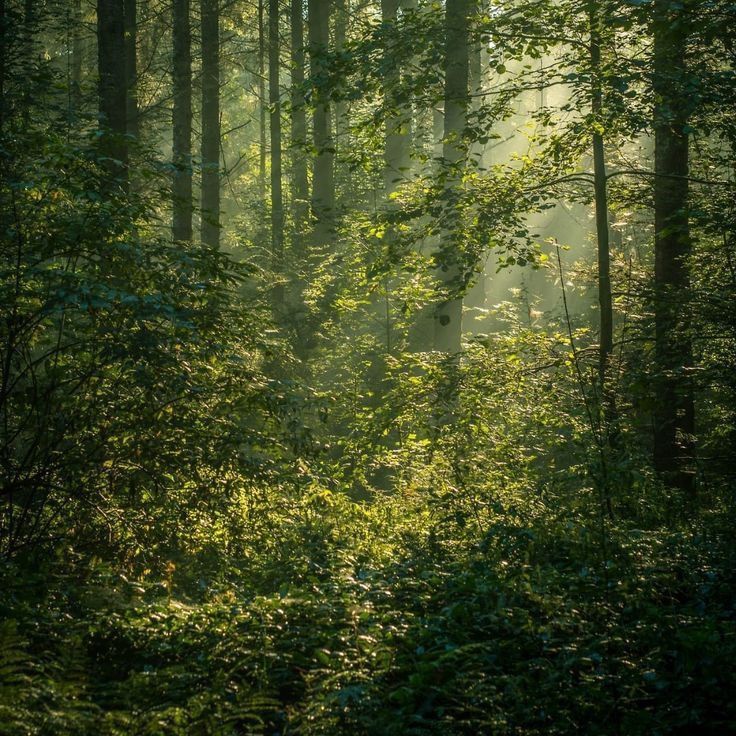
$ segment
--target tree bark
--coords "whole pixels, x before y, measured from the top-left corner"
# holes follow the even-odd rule
[[[127,133],[137,140],[139,133],[137,82],[137,0],[124,0],[124,6],[126,81],[126,121]]]
[[[0,0],[0,135],[4,133],[5,125],[5,118],[7,105],[5,84],[7,61],[7,41],[8,19],[6,11],[5,0]]]
[[[277,276],[283,276],[284,270],[283,245],[284,215],[283,210],[281,130],[279,17],[279,0],[269,0],[269,92],[270,114],[270,155],[271,177],[271,240],[273,268]],[[283,287],[279,285],[274,291],[274,300],[279,307],[282,303],[284,296]]]
[[[317,91],[313,120],[313,142],[316,153],[313,165],[312,201],[311,205],[314,222],[314,245],[319,248],[329,243],[334,232],[334,207],[335,201],[334,172],[334,145],[331,128],[329,99],[322,91]],[[325,57],[329,47],[329,26],[330,0],[308,0],[310,53],[310,72],[313,78],[324,79],[328,72]]]
[[[212,249],[218,249],[220,244],[220,102],[219,89],[220,79],[219,56],[220,39],[219,34],[219,9],[217,0],[201,0],[202,88],[202,130],[201,149],[202,171],[201,196],[201,242]]]
[[[172,233],[174,241],[192,241],[192,163],[191,159],[192,115],[191,33],[189,0],[173,0],[173,164],[175,169],[173,179],[173,212]]]
[[[73,0],[71,16],[72,27],[71,31],[72,35],[71,61],[70,68],[70,118],[75,121],[81,112],[82,102],[82,84],[83,54],[82,29],[82,9],[81,0]]]
[[[291,78],[291,128],[292,174],[291,178],[292,210],[296,240],[301,243],[300,235],[303,231],[307,221],[309,200],[307,158],[305,151],[307,132],[306,115],[304,105],[303,88],[305,76],[304,34],[303,27],[303,0],[291,0],[291,61],[292,65]]]
[[[469,88],[472,96],[469,104],[474,127],[479,128],[479,120],[480,110],[484,101],[481,94],[484,86],[483,61],[484,47],[480,38],[474,38],[469,48]],[[477,136],[474,136],[470,151],[471,159],[475,165],[482,168],[482,160],[484,145],[477,140]],[[481,0],[473,0],[473,8],[476,13],[481,12],[483,4]]]
[[[391,57],[390,49],[385,49],[385,104],[387,108],[384,153],[384,193],[388,197],[394,192],[402,179],[406,178],[410,163],[410,151],[411,139],[409,128],[411,121],[411,111],[409,106],[400,100],[401,68],[399,64],[394,63]],[[396,24],[398,9],[406,4],[398,0],[381,0],[382,22],[387,28]]]
[[[654,297],[657,376],[654,421],[654,464],[664,481],[690,493],[694,492],[694,475],[692,468],[694,425],[694,406],[693,391],[688,371],[693,363],[688,300],[690,286],[688,260],[691,249],[688,204],[689,147],[686,126],[689,115],[686,85],[686,52],[688,17],[682,5],[671,0],[654,0],[654,89],[655,169],[654,192],[655,258]]]
[[[350,145],[349,136],[348,106],[344,100],[340,99],[334,103],[334,143],[337,154],[335,164],[337,168],[336,177],[342,180],[344,174],[349,175],[349,170],[340,172],[340,152],[348,150]],[[334,0],[334,48],[339,54],[343,49],[346,41],[348,16],[349,9],[347,0]]]
[[[606,395],[606,374],[613,348],[613,313],[610,268],[610,247],[607,180],[603,131],[603,102],[601,76],[601,20],[597,0],[590,0],[589,7],[591,82],[591,108],[594,127],[592,137],[594,179],[594,192],[598,265],[599,329],[599,382],[602,393]]]
[[[25,60],[28,69],[36,68],[38,55],[37,36],[38,28],[37,11],[38,9],[34,0],[24,0],[23,7],[23,26],[21,31],[23,38],[23,48]],[[23,124],[26,129],[30,126],[31,120],[31,111],[33,100],[32,85],[25,85],[23,88]]]
[[[330,105],[328,96],[323,91],[318,91],[314,110],[313,129],[313,144],[316,152],[312,172],[312,216],[314,220],[314,246],[319,248],[329,243],[334,233],[335,203],[334,142],[332,138],[332,127],[330,121]],[[313,78],[324,79],[328,72],[325,56],[329,48],[330,28],[330,0],[309,0],[309,37],[310,71]]]
[[[466,154],[465,145],[462,138],[469,104],[469,33],[468,14],[470,9],[468,0],[447,0],[445,27],[445,83],[443,161],[445,173],[446,202],[452,202],[457,189],[461,184],[461,170]],[[454,354],[461,350],[462,304],[461,289],[463,285],[459,252],[461,244],[458,239],[459,220],[456,207],[449,208],[440,246],[436,255],[439,281],[444,293],[443,299],[436,307],[434,317],[434,346],[436,350]]]
[[[259,114],[259,133],[260,137],[258,187],[260,200],[264,202],[266,193],[266,87],[266,79],[265,60],[266,56],[264,18],[264,0],[259,0],[258,5],[258,80]]]
[[[97,0],[97,24],[100,122],[102,133],[100,140],[100,149],[111,186],[119,187],[125,192],[128,188],[128,147],[126,138],[127,126],[126,118],[127,98],[126,69],[126,52],[123,4],[118,0]]]

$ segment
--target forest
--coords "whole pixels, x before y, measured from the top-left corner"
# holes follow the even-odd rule
[[[736,734],[736,5],[733,0],[0,0],[0,736],[494,736]]]

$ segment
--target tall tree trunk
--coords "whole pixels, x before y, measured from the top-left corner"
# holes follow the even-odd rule
[[[269,0],[269,92],[270,114],[271,222],[271,241],[274,273],[282,277],[284,272],[283,241],[284,220],[282,186],[281,114],[280,91],[280,55],[279,32],[279,0]],[[283,301],[283,287],[279,286],[274,290],[274,299],[278,307]]]
[[[381,0],[381,9],[383,29],[386,34],[386,39],[383,49],[385,125],[384,143],[383,192],[387,208],[394,209],[398,206],[391,196],[407,173],[410,163],[410,153],[408,127],[411,117],[410,106],[401,102],[400,90],[402,67],[396,60],[394,51],[396,47],[398,11],[403,4],[400,0]],[[392,353],[393,331],[391,318],[390,283],[387,278],[384,283],[384,295],[383,304],[374,303],[377,319],[381,319],[385,326],[385,349],[387,354]],[[379,403],[384,393],[386,372],[384,363],[377,360],[371,372],[374,380],[372,388],[374,400]],[[392,228],[384,235],[386,244],[394,242],[398,233]]]
[[[471,138],[469,154],[469,161],[480,170],[484,170],[484,157],[486,144],[480,140],[483,136],[481,121],[484,101],[482,94],[484,87],[484,45],[480,34],[476,32],[472,36],[472,42],[469,47],[469,80],[470,100],[469,104],[470,118],[469,123],[474,128]],[[477,278],[464,296],[464,304],[470,307],[483,308],[486,302],[487,296],[486,292],[487,280],[485,273],[482,269]],[[478,14],[482,13],[484,4],[482,0],[473,0],[471,6],[474,13]]]
[[[431,144],[430,149],[432,160],[431,167],[434,168],[436,160],[442,158],[443,152],[443,147],[442,143],[444,131],[444,102],[439,102],[432,107],[432,121]]]
[[[479,127],[479,116],[483,102],[482,93],[484,85],[483,64],[484,45],[480,37],[474,37],[469,48],[469,86],[471,97],[469,105],[472,116],[472,121],[475,127]],[[482,166],[482,157],[484,146],[475,136],[472,141],[470,153],[472,162],[478,166]],[[473,0],[473,7],[476,13],[480,13],[483,5],[482,0]]]
[[[138,138],[139,132],[137,85],[137,0],[124,0],[125,45],[126,49],[126,85],[127,89],[126,102],[126,119],[127,133],[134,138]]]
[[[591,106],[594,128],[592,136],[594,179],[594,191],[598,265],[599,329],[599,384],[605,400],[606,390],[606,373],[613,348],[613,313],[610,271],[610,250],[607,181],[602,115],[603,111],[601,53],[601,20],[597,0],[590,0],[588,8],[590,32],[590,58],[592,74],[591,83]]]
[[[411,138],[410,134],[411,112],[410,106],[400,101],[399,87],[401,82],[401,66],[392,61],[390,48],[384,51],[386,56],[385,61],[386,70],[385,81],[385,103],[389,111],[387,115],[384,151],[384,192],[387,197],[396,189],[401,180],[407,176],[407,171],[410,166],[410,152]],[[381,0],[382,22],[387,28],[396,24],[398,10],[406,4],[396,0]]]
[[[37,8],[34,0],[24,0],[23,26],[22,30],[25,61],[26,67],[29,70],[35,69],[38,59],[37,35],[38,27]],[[30,84],[23,87],[23,122],[24,128],[28,128],[31,122],[31,110],[33,102],[32,88]]]
[[[345,171],[341,171],[340,162],[340,152],[349,150],[349,131],[348,106],[344,100],[340,99],[335,102],[334,109],[334,143],[337,154],[335,164],[337,168],[336,179],[339,175],[341,181],[344,174],[350,175],[349,168]],[[344,49],[347,33],[349,6],[348,0],[334,0],[334,50],[339,53]],[[349,190],[346,186],[347,191],[349,197]]]
[[[220,139],[221,135],[219,86],[220,82],[219,55],[219,9],[217,0],[201,0],[202,88],[202,129],[201,148],[202,170],[201,197],[201,242],[210,248],[218,249],[220,244]]]
[[[309,196],[307,142],[307,124],[303,89],[305,81],[304,16],[304,0],[290,0],[291,60],[290,118],[291,124],[291,210],[293,220],[291,234],[291,271],[293,278],[289,291],[289,308],[295,334],[295,347],[304,358],[307,341],[307,309],[304,303],[303,294],[308,269],[305,233],[308,229],[309,215]]]
[[[466,154],[465,145],[462,139],[469,103],[469,29],[468,14],[470,9],[468,0],[446,0],[445,43],[445,84],[443,157],[446,177],[445,186],[448,191],[447,203],[452,202],[456,191],[461,184],[461,170]],[[461,349],[462,299],[460,291],[462,284],[459,255],[461,244],[458,239],[458,229],[457,208],[451,207],[446,216],[447,224],[442,235],[442,241],[436,255],[438,266],[438,275],[445,297],[436,307],[434,318],[434,345],[436,350],[449,353],[457,353]]]
[[[128,187],[128,148],[126,138],[127,126],[126,117],[127,95],[126,72],[126,52],[123,5],[119,0],[97,0],[97,25],[100,123],[103,133],[100,140],[100,147],[109,176],[111,185],[118,186],[126,192]]]
[[[397,90],[400,80],[400,74],[398,65],[393,63],[393,56],[391,47],[387,45],[384,49],[384,65],[385,69],[384,86],[384,103],[387,109],[386,118],[384,144],[384,160],[383,181],[384,193],[387,198],[395,190],[401,176],[400,168],[402,155],[401,119],[397,106]],[[391,34],[396,23],[400,0],[381,0],[381,20],[387,34]]]
[[[5,83],[7,60],[7,17],[5,4],[5,0],[0,0],[0,135],[4,134],[5,112],[6,108],[5,89]]]
[[[82,103],[82,93],[81,88],[82,84],[83,54],[82,31],[82,7],[81,0],[72,0],[71,19],[72,26],[70,76],[70,119],[74,120],[80,115]]]
[[[669,0],[655,0],[653,32],[654,36],[655,156],[654,203],[655,235],[655,332],[657,371],[654,423],[654,464],[665,481],[688,492],[694,492],[694,475],[691,471],[692,439],[694,432],[694,398],[688,371],[692,363],[688,294],[690,288],[688,266],[691,244],[688,209],[689,146],[686,128],[688,117],[688,101],[686,87],[686,50],[688,18],[682,4]]]
[[[308,197],[309,199],[307,160],[305,149],[307,141],[307,128],[303,92],[305,73],[304,37],[303,28],[303,0],[291,0],[291,106],[292,190],[292,210],[295,236],[300,242],[308,214]]]
[[[192,241],[192,162],[191,157],[192,115],[191,33],[189,0],[173,0],[173,163],[174,167],[173,186],[173,210],[172,233],[174,241]]]
[[[264,0],[259,0],[258,5],[258,86],[259,110],[259,133],[260,137],[258,187],[260,200],[264,202],[266,191],[266,114],[265,59],[266,55],[264,19]]]
[[[331,132],[330,109],[328,97],[320,91],[317,96],[313,120],[313,141],[316,152],[313,167],[312,213],[314,220],[314,245],[319,248],[329,243],[334,231],[335,202],[334,171],[334,145]],[[308,5],[309,16],[310,68],[311,76],[323,80],[327,73],[325,56],[329,47],[329,28],[330,0],[309,0]]]

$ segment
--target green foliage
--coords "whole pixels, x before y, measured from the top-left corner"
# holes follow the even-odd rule
[[[214,467],[223,481],[235,447],[258,446],[258,432],[234,416],[233,406],[263,405],[267,385],[259,370],[259,352],[266,344],[255,335],[256,304],[248,314],[235,305],[236,288],[247,272],[216,253],[164,242],[142,223],[152,215],[147,203],[100,198],[99,174],[87,150],[48,136],[43,158],[24,161],[18,156],[2,191],[5,225],[2,249],[4,266],[0,294],[6,310],[0,333],[3,348],[2,381],[3,424],[0,445],[4,468],[3,495],[11,501],[4,520],[6,552],[39,532],[55,534],[54,518],[67,513],[77,515],[78,526],[90,515],[112,535],[143,546],[147,523],[140,513],[170,499],[166,489],[188,488],[176,504],[186,526],[186,505],[206,503]]]
[[[498,494],[495,518],[482,535],[459,524],[451,534],[442,512],[418,498],[387,498],[362,511],[341,496],[320,490],[273,515],[274,547],[281,549],[279,558],[255,557],[225,586],[205,581],[195,596],[176,586],[168,590],[156,579],[131,580],[105,566],[84,566],[84,583],[60,573],[63,566],[32,571],[6,567],[3,576],[3,614],[11,604],[15,620],[3,629],[3,711],[17,733],[93,734],[286,733],[577,733],[662,733],[728,731],[736,718],[732,705],[734,638],[730,528],[710,524],[690,531],[645,531],[622,523],[609,529],[608,556],[602,556],[597,529],[583,516],[566,513],[540,499],[526,505]]]
[[[0,604],[3,620],[2,705],[11,733],[96,734],[306,734],[627,733],[636,734],[728,731],[736,721],[732,703],[734,647],[732,517],[724,506],[693,524],[674,523],[657,486],[645,477],[625,493],[631,470],[613,462],[615,522],[601,519],[590,430],[578,396],[565,335],[519,322],[511,305],[505,306],[507,332],[474,341],[456,365],[433,353],[393,359],[381,402],[355,396],[328,403],[324,422],[313,425],[315,453],[282,479],[232,489],[226,513],[190,516],[186,542],[164,566],[128,569],[68,549],[35,569],[24,560],[4,566]],[[650,497],[650,507],[637,513],[628,495]],[[370,503],[350,500],[369,491]]]
[[[470,41],[482,69],[458,144],[461,162],[443,161],[438,119],[444,96],[445,9],[440,2],[399,3],[395,21],[380,22],[377,4],[350,5],[351,26],[341,47],[329,49],[298,92],[307,113],[327,99],[334,108],[337,192],[331,241],[313,249],[309,222],[292,208],[284,272],[268,246],[265,155],[247,118],[265,112],[248,86],[258,81],[256,8],[234,1],[222,9],[223,188],[229,223],[222,240],[229,253],[169,239],[168,5],[138,1],[140,139],[130,139],[129,192],[101,154],[92,68],[72,83],[69,62],[93,26],[84,3],[80,28],[67,0],[9,1],[0,18],[0,505],[0,734],[11,736],[365,735],[725,734],[736,730],[736,636],[733,471],[736,444],[734,186],[733,8],[727,3],[687,6],[699,21],[689,37],[687,87],[690,93],[692,263],[688,293],[674,295],[689,324],[694,360],[683,379],[697,394],[697,498],[665,486],[650,469],[650,429],[657,374],[651,292],[652,187],[646,141],[652,127],[651,3],[503,3],[472,13]],[[603,388],[597,367],[593,262],[575,241],[576,261],[551,269],[548,246],[568,251],[537,223],[566,208],[587,218],[592,195],[588,158],[593,131],[605,137],[617,340]],[[466,307],[463,349],[455,356],[431,350],[432,310],[444,300],[468,296],[490,256],[499,280],[519,267],[564,296],[541,310],[527,292]],[[410,165],[388,186],[386,129],[398,120],[401,135],[411,134]],[[600,65],[590,60],[590,10],[602,13]],[[590,114],[591,89],[601,85],[602,114]],[[296,141],[293,154],[315,156],[306,141]],[[522,144],[504,153],[504,129]],[[283,286],[287,302],[274,304],[275,282]],[[540,98],[520,123],[531,94]]]

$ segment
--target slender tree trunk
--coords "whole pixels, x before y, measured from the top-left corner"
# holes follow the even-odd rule
[[[443,147],[442,143],[444,132],[444,101],[433,106],[432,113],[432,125],[431,154],[433,159],[441,159],[443,154]],[[433,161],[432,165],[433,169],[435,165]]]
[[[484,86],[483,71],[483,45],[480,38],[474,38],[469,48],[469,87],[471,95],[470,104],[470,110],[472,114],[472,122],[475,128],[479,126],[479,115],[483,101],[481,94]],[[484,145],[474,138],[470,149],[471,159],[475,165],[481,166]],[[482,0],[473,0],[473,6],[476,12],[480,12],[482,8]]]
[[[604,144],[602,110],[603,104],[601,78],[601,21],[597,0],[590,0],[589,5],[590,45],[590,58],[592,73],[591,105],[594,127],[592,136],[595,210],[597,241],[598,267],[598,285],[600,330],[599,345],[599,384],[605,397],[606,391],[606,373],[613,348],[613,313],[610,271],[610,253],[607,181]]]
[[[409,126],[411,118],[411,106],[400,102],[400,89],[402,69],[401,64],[396,61],[394,51],[396,47],[396,28],[399,8],[405,4],[398,0],[381,0],[382,25],[387,38],[383,49],[384,79],[384,104],[386,108],[386,116],[384,142],[383,192],[387,208],[394,209],[398,206],[391,197],[407,174],[410,163],[410,143]],[[390,354],[394,343],[391,316],[390,291],[390,281],[387,277],[384,283],[384,300],[382,305],[375,304],[376,311],[382,310],[385,329],[385,346],[386,354]],[[371,371],[375,379],[372,389],[375,401],[379,403],[386,390],[386,365],[376,359],[375,368]],[[384,236],[387,244],[395,241],[398,235],[392,227]]]
[[[173,214],[172,233],[174,241],[192,241],[192,162],[191,158],[192,118],[191,28],[189,0],[173,0],[173,164],[175,169],[173,179]]]
[[[264,19],[264,0],[259,0],[258,5],[258,56],[259,70],[258,75],[259,121],[260,144],[259,151],[259,171],[258,180],[259,196],[261,201],[265,201],[266,189],[266,114],[265,59],[266,55]]]
[[[323,94],[318,92],[313,119],[313,141],[316,152],[313,167],[312,213],[314,220],[314,245],[318,248],[329,243],[334,231],[334,207],[335,203],[334,170],[334,145],[331,129],[329,99]],[[330,0],[308,0],[311,75],[323,79],[327,72],[325,56],[329,47],[329,26]]]
[[[202,128],[201,149],[202,169],[201,202],[202,217],[201,222],[201,242],[210,248],[218,249],[220,244],[220,141],[221,135],[219,87],[220,81],[219,56],[220,45],[219,30],[219,9],[217,0],[201,0],[202,88]]]
[[[410,136],[411,114],[411,106],[399,101],[399,88],[401,81],[401,66],[391,61],[391,49],[385,50],[386,57],[385,103],[389,111],[387,115],[384,151],[384,192],[387,197],[396,189],[401,180],[406,178],[411,163],[410,158],[411,134]],[[398,9],[406,4],[396,0],[381,0],[382,21],[387,28],[396,24]]]
[[[301,236],[307,221],[309,201],[307,159],[305,149],[307,141],[307,127],[303,93],[305,60],[303,25],[303,0],[291,0],[291,106],[292,192],[292,208],[295,238],[301,243]]]
[[[125,45],[126,49],[126,84],[127,88],[126,103],[126,119],[127,133],[134,138],[138,138],[139,132],[137,81],[137,0],[124,0]]]
[[[445,86],[443,155],[448,196],[446,201],[451,203],[457,189],[461,184],[461,170],[466,151],[462,138],[469,102],[469,35],[468,14],[470,9],[468,0],[446,0]],[[462,298],[459,292],[463,285],[460,271],[458,229],[460,224],[457,219],[456,208],[452,207],[446,216],[447,222],[437,254],[438,276],[444,292],[443,300],[436,307],[434,318],[434,345],[436,350],[449,353],[457,353],[461,350]]]
[[[484,170],[484,155],[486,146],[481,140],[483,127],[481,123],[482,109],[484,102],[482,95],[484,84],[484,47],[480,37],[477,33],[472,36],[472,41],[469,47],[469,87],[471,96],[469,106],[469,124],[474,129],[472,134],[469,153],[469,162],[480,170]],[[475,281],[464,296],[464,305],[472,307],[484,307],[487,297],[486,291],[487,281],[486,274],[482,270]],[[472,0],[473,13],[480,14],[483,9],[483,0]]]
[[[103,133],[100,140],[100,148],[111,183],[127,192],[128,185],[128,148],[126,138],[127,127],[126,116],[127,97],[126,72],[126,53],[123,6],[120,0],[97,0],[97,24],[100,122]]]
[[[4,134],[5,126],[5,119],[7,106],[5,80],[7,71],[8,41],[8,18],[6,9],[5,0],[0,0],[0,135]]]
[[[24,60],[29,70],[35,68],[37,63],[37,8],[34,0],[24,0],[23,25],[22,29]],[[33,104],[31,86],[25,85],[22,92],[23,106],[22,112],[23,118],[23,126],[27,129],[31,122],[31,109]]]
[[[309,194],[307,144],[307,124],[303,89],[305,81],[304,20],[304,0],[291,0],[290,9],[291,54],[291,100],[290,111],[291,133],[291,207],[292,217],[290,270],[293,276],[289,291],[289,304],[290,316],[295,332],[295,348],[304,358],[307,341],[307,309],[302,296],[308,270],[306,233],[309,222]]]
[[[283,244],[284,219],[282,185],[281,115],[280,86],[279,4],[279,0],[269,0],[269,92],[270,114],[271,222],[271,241],[274,272],[279,276],[283,276],[284,271]],[[274,299],[278,307],[282,304],[284,296],[283,287],[279,286],[274,290]]]
[[[387,71],[384,80],[384,103],[387,109],[384,142],[384,160],[383,181],[384,195],[388,198],[395,189],[400,179],[401,153],[402,146],[401,131],[401,120],[396,104],[397,89],[400,79],[400,75],[398,65],[392,63],[392,48],[388,45],[384,50],[384,64]],[[400,0],[381,0],[381,17],[384,28],[387,33],[395,26]]]
[[[654,0],[654,21],[655,170],[654,197],[655,243],[655,319],[657,375],[654,420],[654,464],[665,481],[688,492],[694,492],[694,475],[691,471],[694,428],[694,406],[693,391],[688,373],[692,360],[688,296],[690,288],[688,266],[691,244],[688,209],[689,148],[686,127],[688,116],[688,101],[686,87],[686,51],[688,16],[681,4],[670,0]]]
[[[80,115],[82,104],[82,84],[83,54],[82,31],[82,9],[81,0],[72,0],[72,8],[71,19],[72,25],[70,77],[70,119],[76,119]]]
[[[335,165],[339,166],[339,153],[349,149],[347,109],[346,103],[342,100],[337,100],[334,105],[334,136],[335,148],[338,154]],[[347,30],[348,8],[347,0],[334,0],[334,48],[338,53],[342,51],[345,45]]]

